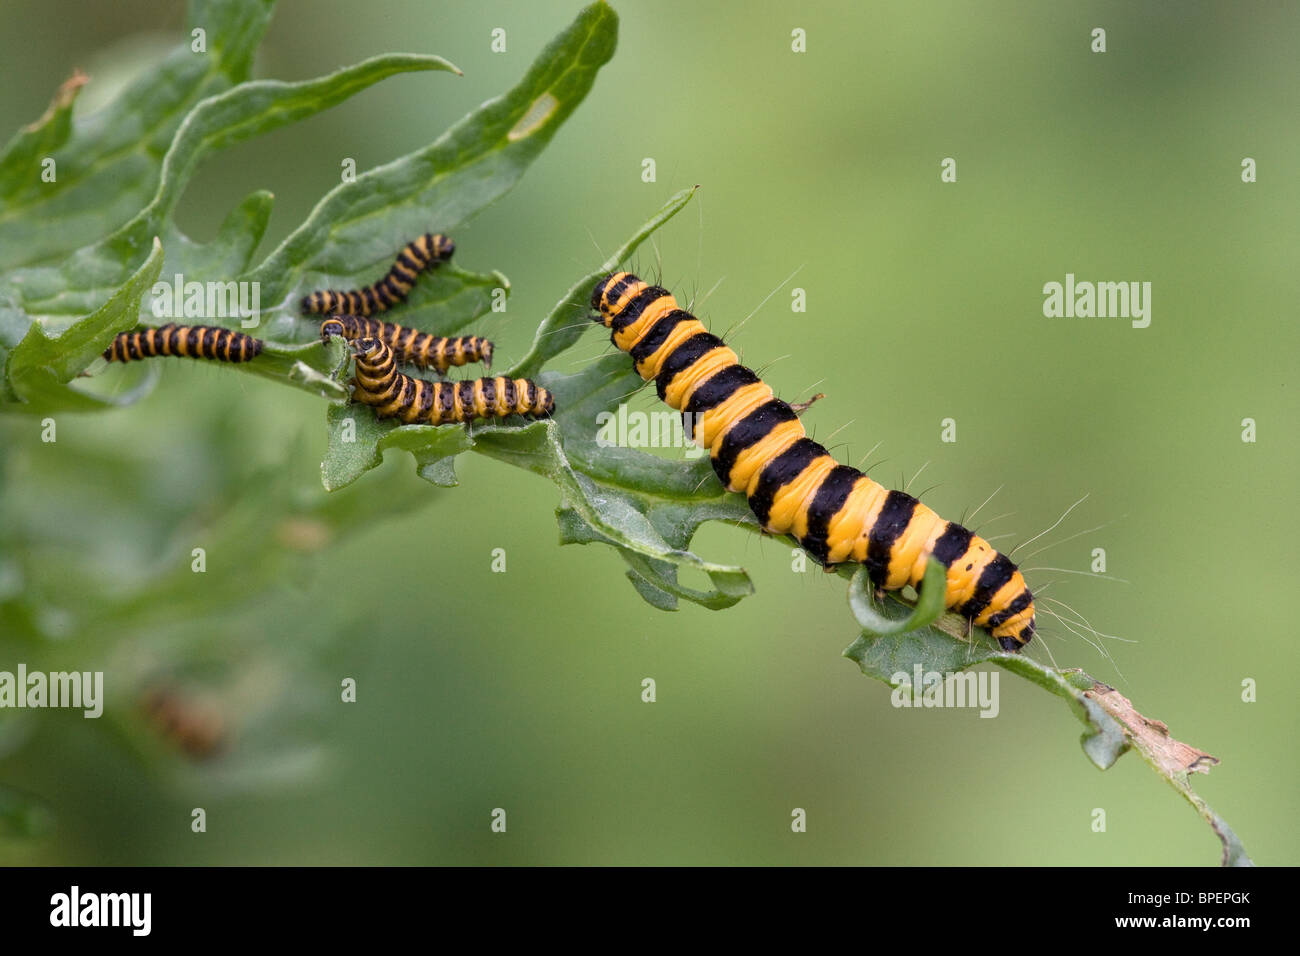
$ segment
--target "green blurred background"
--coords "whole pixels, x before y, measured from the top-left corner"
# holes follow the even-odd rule
[[[1290,625],[1295,560],[1297,222],[1295,49],[1300,8],[1287,4],[1041,3],[731,4],[622,1],[619,49],[586,101],[514,192],[455,235],[460,265],[511,277],[510,310],[479,323],[508,366],[563,291],[684,185],[704,188],[635,263],[689,300],[714,328],[727,329],[758,308],[734,340],[787,398],[828,393],[805,420],[853,463],[879,441],[873,477],[895,487],[929,463],[911,490],[953,519],[1002,488],[980,516],[1001,547],[1036,535],[1086,492],[1090,497],[1040,544],[1061,543],[1026,564],[1086,572],[1093,548],[1105,548],[1112,583],[1046,570],[1028,576],[1110,635],[1110,660],[1047,618],[1034,651],[1107,681],[1223,764],[1194,783],[1262,864],[1300,863],[1295,817],[1298,660]],[[57,444],[39,444],[35,419],[0,419],[0,601],[10,602],[0,664],[108,670],[109,714],[95,722],[69,711],[0,715],[0,783],[45,800],[54,825],[43,838],[0,837],[0,863],[1214,864],[1220,851],[1210,829],[1133,754],[1100,774],[1077,746],[1082,728],[1060,700],[1003,673],[999,720],[967,710],[902,710],[839,653],[855,635],[840,579],[793,571],[787,546],[719,525],[703,529],[696,552],[750,570],[758,593],[728,611],[656,612],[633,593],[612,550],[558,546],[552,485],[473,454],[459,460],[460,488],[425,484],[403,454],[329,502],[319,487],[325,404],[307,395],[202,364],[166,361],[160,388],[136,407],[94,416],[61,416]],[[283,2],[259,56],[257,75],[300,80],[392,49],[445,55],[465,76],[400,75],[313,119],[208,160],[186,195],[179,221],[195,238],[210,238],[225,212],[256,187],[276,193],[267,251],[336,183],[343,155],[364,169],[420,147],[469,110],[513,84],[579,3]],[[36,117],[74,66],[91,73],[86,105],[180,39],[182,4],[8,0],[0,47],[3,135]],[[163,672],[212,699],[234,736],[221,758],[196,765],[157,741],[115,689]],[[1119,319],[1045,319],[1041,286],[1070,272],[1082,279],[1151,281],[1154,320],[1142,331]],[[149,600],[88,607],[81,594],[148,582]],[[569,371],[608,348],[595,330],[554,366]],[[207,575],[188,572],[194,546],[209,547]],[[339,680],[357,678],[358,703],[339,703]],[[808,833],[790,832],[792,808],[808,810]],[[807,290],[807,313],[790,311],[790,287]],[[1258,160],[1258,183],[1241,183],[1242,158]],[[189,831],[194,806],[208,811],[207,834]],[[944,157],[957,159],[958,183],[939,182]],[[507,809],[508,833],[489,832],[494,807]],[[507,53],[489,51],[492,28],[507,29]],[[1108,53],[1088,50],[1096,26],[1107,29]],[[943,418],[957,419],[958,442],[939,441]],[[641,703],[642,678],[657,680],[658,702]],[[790,52],[793,28],[807,30],[807,53]],[[506,549],[507,573],[490,572],[492,549]],[[1244,417],[1258,422],[1258,443],[1241,442]],[[657,182],[641,182],[643,158],[657,161]],[[1245,678],[1258,681],[1258,702],[1241,701]],[[1107,832],[1092,832],[1092,809],[1106,810]],[[658,408],[646,389],[632,407]]]

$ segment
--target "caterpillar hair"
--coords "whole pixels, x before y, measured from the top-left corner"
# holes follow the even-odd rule
[[[341,291],[330,290],[313,292],[301,300],[301,310],[308,314],[331,313],[369,315],[374,312],[387,310],[405,300],[415,283],[420,272],[449,260],[454,253],[455,243],[444,235],[427,233],[405,246],[398,254],[393,265],[385,276],[374,284],[357,290]]]
[[[408,376],[398,371],[392,350],[380,339],[366,338],[351,343],[356,359],[353,399],[374,407],[377,418],[396,417],[406,424],[420,423],[437,425],[489,418],[503,418],[516,414],[532,417],[546,417],[554,411],[554,398],[549,391],[528,380],[499,377],[453,382],[432,382]]]
[[[1033,597],[1016,565],[982,538],[958,524],[944,520],[908,493],[887,490],[855,468],[838,463],[823,446],[808,438],[796,412],[751,370],[739,364],[736,353],[679,306],[668,290],[648,284],[630,273],[616,272],[598,281],[590,298],[595,320],[611,330],[613,344],[631,355],[636,372],[645,380],[655,379],[659,398],[683,414],[684,430],[698,444],[709,449],[713,469],[728,490],[743,492],[760,525],[771,534],[791,534],[814,559],[827,568],[850,562],[864,563],[874,584],[885,591],[920,585],[930,556],[947,567],[945,605],[991,633],[1005,651],[1018,651],[1036,632]]]
[[[126,362],[154,356],[176,356],[232,362],[248,362],[259,354],[264,346],[262,341],[239,332],[215,326],[180,326],[170,323],[157,328],[147,328],[118,334],[102,356],[108,361]]]
[[[422,368],[432,368],[442,375],[451,367],[481,361],[485,368],[490,368],[494,347],[490,340],[476,336],[443,337],[421,332],[398,324],[361,316],[344,314],[333,316],[322,323],[320,330],[322,341],[327,341],[331,335],[338,335],[349,341],[365,338],[381,339],[392,351],[398,364],[410,364]]]

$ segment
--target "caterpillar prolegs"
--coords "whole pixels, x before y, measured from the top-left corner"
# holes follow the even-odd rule
[[[683,414],[684,428],[696,443],[708,449],[715,473],[730,491],[743,492],[761,527],[774,534],[791,534],[816,561],[828,567],[849,562],[863,563],[876,586],[888,590],[919,586],[931,555],[947,568],[945,606],[990,632],[1004,650],[1016,651],[1031,640],[1035,632],[1035,609],[1032,595],[1015,563],[969,529],[945,520],[905,492],[887,490],[855,468],[838,463],[823,446],[808,438],[795,410],[775,394],[753,371],[739,364],[737,354],[679,305],[667,290],[620,271],[598,281],[591,295],[592,318],[611,330],[612,343],[632,357],[636,371],[644,380],[655,379],[659,398]]]

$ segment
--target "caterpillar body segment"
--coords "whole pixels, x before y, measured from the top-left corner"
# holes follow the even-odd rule
[[[327,341],[331,335],[338,335],[350,341],[366,338],[380,339],[392,350],[398,364],[410,364],[420,368],[433,368],[440,374],[445,374],[449,368],[462,366],[474,362],[482,362],[485,368],[490,368],[495,344],[486,338],[475,336],[441,337],[393,323],[358,315],[342,314],[333,316],[323,322],[320,329],[322,341]]]
[[[945,606],[990,632],[1004,650],[1017,651],[1031,640],[1035,631],[1034,599],[1016,565],[982,538],[958,524],[944,520],[906,492],[887,490],[855,468],[837,462],[824,447],[808,437],[795,408],[778,398],[754,372],[740,364],[736,353],[679,304],[666,289],[648,284],[630,273],[618,272],[598,281],[590,298],[595,320],[610,329],[613,344],[630,355],[639,376],[655,382],[659,398],[683,414],[684,431],[708,451],[714,471],[729,491],[744,493],[760,525],[771,534],[791,534],[814,559],[828,567],[849,562],[864,564],[875,586],[888,590],[920,585],[930,555],[947,567]]]
[[[455,382],[432,382],[406,375],[397,370],[394,352],[380,339],[369,338],[356,340],[352,345],[356,360],[353,399],[374,407],[377,418],[396,417],[404,423],[438,425],[482,419],[505,418],[515,414],[531,417],[549,416],[554,411],[554,397],[549,391],[528,380],[493,377]]]
[[[404,246],[387,274],[376,283],[359,289],[346,291],[326,290],[313,292],[302,299],[300,305],[302,311],[307,314],[339,313],[367,316],[373,313],[389,309],[405,300],[421,272],[449,260],[454,253],[455,245],[450,238],[441,234],[427,233]]]

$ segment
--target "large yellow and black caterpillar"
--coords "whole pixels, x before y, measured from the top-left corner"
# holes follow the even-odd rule
[[[421,368],[433,368],[442,375],[451,367],[481,361],[486,368],[490,368],[494,346],[490,340],[476,336],[443,337],[421,332],[398,324],[356,315],[336,315],[324,321],[320,329],[322,341],[327,341],[331,335],[338,335],[349,341],[372,337],[382,341],[393,351],[397,364],[411,364]]]
[[[180,326],[169,323],[160,327],[143,329],[118,334],[102,356],[108,361],[126,362],[154,356],[176,356],[232,362],[248,362],[262,351],[263,341],[239,332],[215,326]]]
[[[377,418],[396,417],[406,424],[420,423],[438,425],[488,418],[504,418],[514,414],[535,417],[550,415],[554,409],[554,399],[549,391],[528,380],[493,377],[455,382],[432,382],[406,375],[398,371],[392,350],[379,339],[370,338],[356,340],[351,346],[356,357],[353,399],[374,407]]]
[[[313,292],[300,300],[303,313],[337,313],[369,315],[373,312],[384,311],[405,300],[421,271],[449,260],[455,251],[454,241],[444,235],[426,233],[404,247],[386,275],[376,283],[360,289],[347,291],[330,290]]]
[[[791,534],[809,554],[826,567],[848,562],[864,563],[875,586],[889,591],[921,584],[930,555],[947,567],[945,605],[991,633],[1004,650],[1016,651],[1030,641],[1035,632],[1034,599],[1015,563],[962,525],[946,521],[908,494],[886,489],[856,469],[836,462],[823,446],[808,438],[795,411],[737,359],[736,353],[679,306],[670,292],[627,273],[613,273],[596,284],[591,297],[594,320],[611,329],[612,343],[632,356],[636,371],[644,380],[655,379],[659,398],[683,414],[684,431],[709,451],[713,468],[728,490],[743,492],[760,525],[772,534]]]

